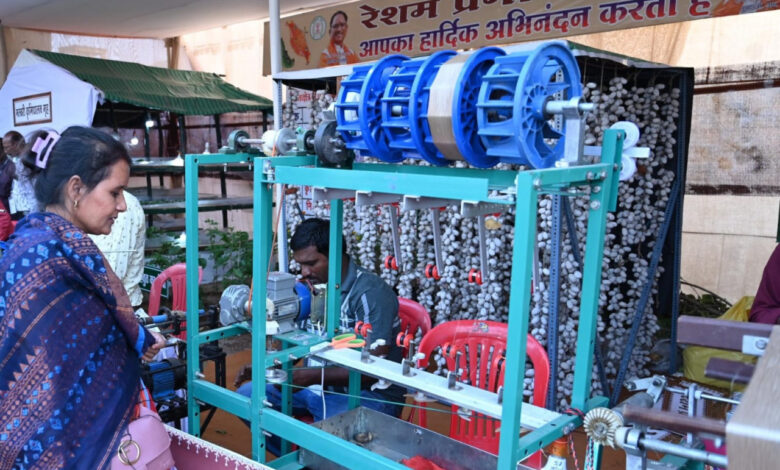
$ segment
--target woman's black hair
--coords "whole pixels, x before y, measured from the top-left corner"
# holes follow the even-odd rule
[[[66,129],[51,149],[45,164],[45,169],[36,165],[36,157],[41,160],[38,154],[49,150],[44,148],[35,153],[32,149],[39,138],[46,139],[49,133],[54,131],[39,130],[28,137],[27,144],[21,160],[35,179],[34,187],[36,199],[42,207],[64,203],[64,186],[72,176],[79,176],[89,192],[109,175],[110,169],[116,162],[122,160],[130,164],[131,160],[125,147],[106,133],[92,128],[77,126],[73,126]]]
[[[304,221],[297,226],[293,235],[290,241],[290,247],[294,252],[311,246],[315,246],[318,252],[326,256],[329,256],[329,221],[319,218],[312,218]],[[342,253],[346,255],[347,249],[345,239],[342,236]]]

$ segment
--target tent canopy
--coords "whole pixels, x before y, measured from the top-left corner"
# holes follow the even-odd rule
[[[127,103],[146,108],[169,111],[185,115],[209,115],[233,112],[260,111],[271,111],[273,106],[271,100],[242,90],[226,82],[216,75],[209,73],[169,69],[147,66],[135,63],[100,59],[36,50],[31,50],[34,54],[70,72],[77,77],[99,89],[108,101]]]

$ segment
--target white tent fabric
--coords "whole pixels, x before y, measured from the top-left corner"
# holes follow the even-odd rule
[[[42,128],[52,129],[61,132],[71,125],[91,126],[97,104],[102,101],[102,92],[94,86],[79,79],[70,72],[51,63],[26,50],[21,52],[0,91],[0,135],[11,130],[15,130],[25,135]],[[46,120],[51,122],[36,122],[28,117],[21,116],[15,121],[15,111],[25,105],[37,105],[47,102],[50,95],[50,114],[42,113]]]

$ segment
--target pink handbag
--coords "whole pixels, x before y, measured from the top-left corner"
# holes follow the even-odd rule
[[[170,448],[170,437],[158,414],[146,407],[140,406],[140,416],[129,424],[126,434],[122,437],[116,454],[111,461],[111,470],[168,470],[175,465]]]

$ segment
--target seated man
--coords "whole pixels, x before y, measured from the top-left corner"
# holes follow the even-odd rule
[[[780,245],[778,245],[773,252],[768,261],[764,269],[762,278],[753,303],[751,309],[749,320],[752,322],[757,322],[771,324],[780,324]]]
[[[346,253],[346,243],[342,243],[341,298],[340,323],[352,328],[357,321],[369,322],[372,326],[371,341],[384,338],[386,345],[375,348],[372,353],[400,363],[403,351],[394,343],[400,324],[398,313],[399,304],[396,294],[380,277],[357,266]],[[293,410],[295,414],[310,413],[316,421],[344,412],[348,409],[348,397],[345,393],[350,371],[337,367],[326,367],[322,378],[322,368],[294,369],[292,382],[296,386],[293,396]],[[311,284],[328,283],[329,221],[314,218],[304,221],[296,229],[290,243],[294,259],[300,264],[303,281]],[[400,412],[404,390],[396,386],[383,390],[371,391],[369,385],[375,381],[365,378],[361,395],[364,399],[359,405],[395,416]],[[268,385],[266,389],[267,399],[277,408],[281,402],[281,393],[276,386]],[[247,382],[238,388],[237,392],[246,396],[251,396],[251,382]],[[303,388],[321,384],[326,389],[324,403],[319,391]],[[236,386],[250,378],[246,367],[236,379]],[[340,387],[335,393],[328,393],[330,387]]]

